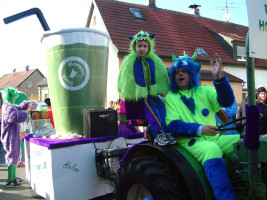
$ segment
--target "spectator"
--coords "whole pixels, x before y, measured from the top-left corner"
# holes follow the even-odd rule
[[[50,121],[51,125],[52,123],[53,128],[55,128],[54,123],[52,110],[50,98],[46,98],[44,101],[47,105],[47,110],[49,115]]]
[[[228,123],[232,121],[236,118],[237,111],[238,107],[237,109],[237,104],[235,100],[234,101],[233,105],[229,106],[231,107],[223,108],[223,110],[225,113],[229,118],[230,119],[226,122]],[[223,133],[221,134],[226,134],[230,135],[239,134],[236,130],[229,130]],[[226,124],[221,121],[221,119],[216,115],[215,114],[216,122],[217,126],[220,126],[224,124]],[[227,125],[223,127],[224,129],[231,128],[235,128],[235,124],[233,123],[228,125]]]
[[[260,87],[257,89],[257,93],[258,99],[256,101],[256,105],[259,105],[260,109],[260,120],[261,126],[260,126],[261,128],[260,133],[261,135],[266,134],[267,134],[267,104],[266,100],[267,96],[266,89],[265,87]]]

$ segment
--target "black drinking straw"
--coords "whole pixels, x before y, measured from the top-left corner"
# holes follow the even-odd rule
[[[27,10],[11,16],[7,17],[3,19],[5,24],[8,24],[21,19],[32,15],[36,14],[36,15],[38,18],[44,30],[45,31],[49,31],[50,29],[43,15],[43,14],[39,8],[33,8],[28,10]]]

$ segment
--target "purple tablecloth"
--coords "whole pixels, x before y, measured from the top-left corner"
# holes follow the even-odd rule
[[[25,135],[22,139],[38,145],[46,147],[49,149],[53,149],[65,147],[82,144],[91,143],[96,143],[108,141],[113,140],[120,137],[124,137],[128,139],[135,139],[144,137],[144,133],[134,133],[132,134],[124,134],[113,136],[109,136],[94,138],[89,138],[69,139],[61,139],[41,138],[35,138],[34,139],[33,134],[29,134]]]

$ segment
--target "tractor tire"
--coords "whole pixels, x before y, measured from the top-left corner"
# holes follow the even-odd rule
[[[181,173],[177,170],[173,170],[167,163],[163,163],[156,160],[151,157],[147,156],[143,156],[130,160],[123,164],[119,171],[119,175],[116,181],[116,200],[142,200],[147,197],[153,197],[154,200],[185,200],[192,199],[189,190],[185,181]]]

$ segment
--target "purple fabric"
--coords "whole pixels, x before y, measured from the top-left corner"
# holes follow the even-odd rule
[[[126,157],[130,151],[131,151],[137,146],[143,143],[147,143],[149,141],[142,141],[140,142],[135,144],[127,150],[127,151],[123,157],[121,161],[121,165],[122,165]]]
[[[138,120],[147,119],[145,118],[144,109],[144,100],[137,101],[137,102],[135,101],[125,100],[126,117],[127,120],[131,120],[140,119]]]
[[[259,143],[260,125],[260,111],[259,106],[255,105],[251,106],[246,105],[245,107],[246,115],[246,121],[245,134],[245,138],[244,142],[247,149],[254,150],[259,148]]]
[[[61,139],[41,138],[35,138],[34,139],[33,134],[29,134],[25,135],[22,139],[38,145],[43,146],[49,149],[54,149],[58,148],[67,147],[75,145],[90,143],[98,143],[116,139],[116,138],[123,137],[124,137],[128,139],[133,139],[140,138],[144,137],[144,133],[136,133],[132,134],[122,134],[114,136],[108,136],[96,138],[83,138],[67,140],[68,139]]]
[[[120,122],[119,126],[118,127],[118,134],[126,134],[137,133],[137,129],[131,124],[128,124],[128,122]]]
[[[151,107],[146,103],[144,103],[145,107],[145,113],[146,119],[147,119],[149,124],[154,131],[155,132],[159,131],[161,128],[161,124],[155,113],[153,111]],[[153,109],[157,109],[155,105],[154,106],[155,108]]]
[[[2,105],[2,112],[1,133],[1,140],[3,144],[4,150],[7,152],[5,156],[6,162],[6,164],[17,165],[20,159],[20,123],[25,122],[27,119],[27,114],[26,110],[28,109],[28,105],[25,100],[24,102],[19,105],[15,105],[6,103]]]

